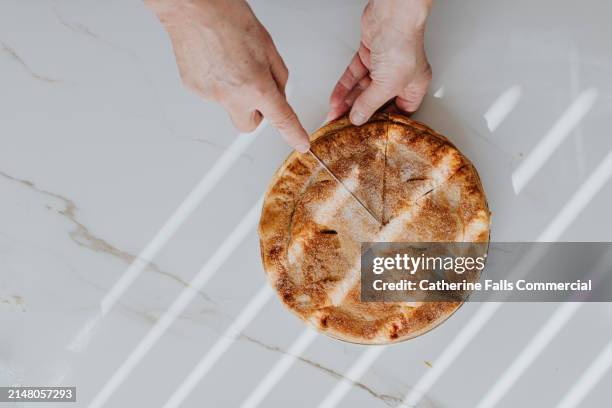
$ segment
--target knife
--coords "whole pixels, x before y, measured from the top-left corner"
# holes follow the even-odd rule
[[[349,193],[364,210],[380,225],[382,225],[382,222],[376,218],[376,217],[367,206],[365,206],[363,202],[351,191],[344,184],[328,167],[310,148],[309,152],[316,160],[328,173],[338,184],[342,186],[345,191]]]

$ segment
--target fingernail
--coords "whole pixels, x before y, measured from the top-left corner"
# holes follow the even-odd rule
[[[305,153],[309,151],[310,147],[310,145],[308,144],[300,144],[295,147],[296,150],[301,153]]]
[[[334,120],[334,115],[333,117],[331,110],[327,115],[325,119],[325,122],[328,122],[332,120],[333,118]]]
[[[365,123],[366,119],[365,115],[362,113],[358,111],[352,111],[350,115],[350,119],[353,125],[359,126]]]

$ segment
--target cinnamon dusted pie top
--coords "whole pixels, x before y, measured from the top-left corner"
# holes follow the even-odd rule
[[[266,274],[285,305],[303,319],[327,335],[347,341],[370,344],[390,343],[417,336],[440,323],[460,306],[459,302],[392,303],[360,301],[360,242],[488,242],[490,215],[482,186],[475,168],[449,141],[426,126],[399,115],[377,113],[368,123],[359,127],[352,126],[347,118],[339,119],[318,130],[312,138],[312,149],[341,181],[384,223],[381,227],[318,163],[310,154],[292,153],[273,177],[265,198],[259,229],[262,258]]]

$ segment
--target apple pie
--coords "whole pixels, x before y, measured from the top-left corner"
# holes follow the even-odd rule
[[[329,168],[333,174],[382,222],[378,222],[309,154],[292,153],[274,175],[266,194],[259,226],[260,245],[263,263],[268,279],[286,306],[300,317],[320,331],[338,339],[365,344],[380,344],[396,342],[417,336],[440,324],[460,306],[461,302],[361,302],[360,297],[360,260],[361,242],[489,242],[490,214],[481,182],[474,166],[448,139],[422,124],[400,115],[378,113],[362,126],[353,126],[347,118],[336,120],[319,129],[312,137],[311,149]]]

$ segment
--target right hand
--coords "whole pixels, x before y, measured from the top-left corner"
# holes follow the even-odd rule
[[[355,125],[361,125],[369,119],[373,113],[393,98],[398,109],[408,113],[414,112],[419,107],[431,80],[431,69],[425,53],[424,42],[425,25],[431,6],[432,0],[370,0],[362,16],[361,22],[362,34],[359,49],[337,84],[331,96],[328,120],[334,119],[350,111],[350,120]]]
[[[309,137],[286,98],[285,89],[288,77],[288,71],[269,34],[257,19],[248,4],[243,0],[196,0],[192,1],[172,0],[146,0],[146,4],[156,13],[168,33],[171,40],[182,80],[185,86],[205,98],[220,103],[229,114],[235,127],[242,132],[252,132],[265,116],[280,132],[290,146],[303,153],[309,150]]]

